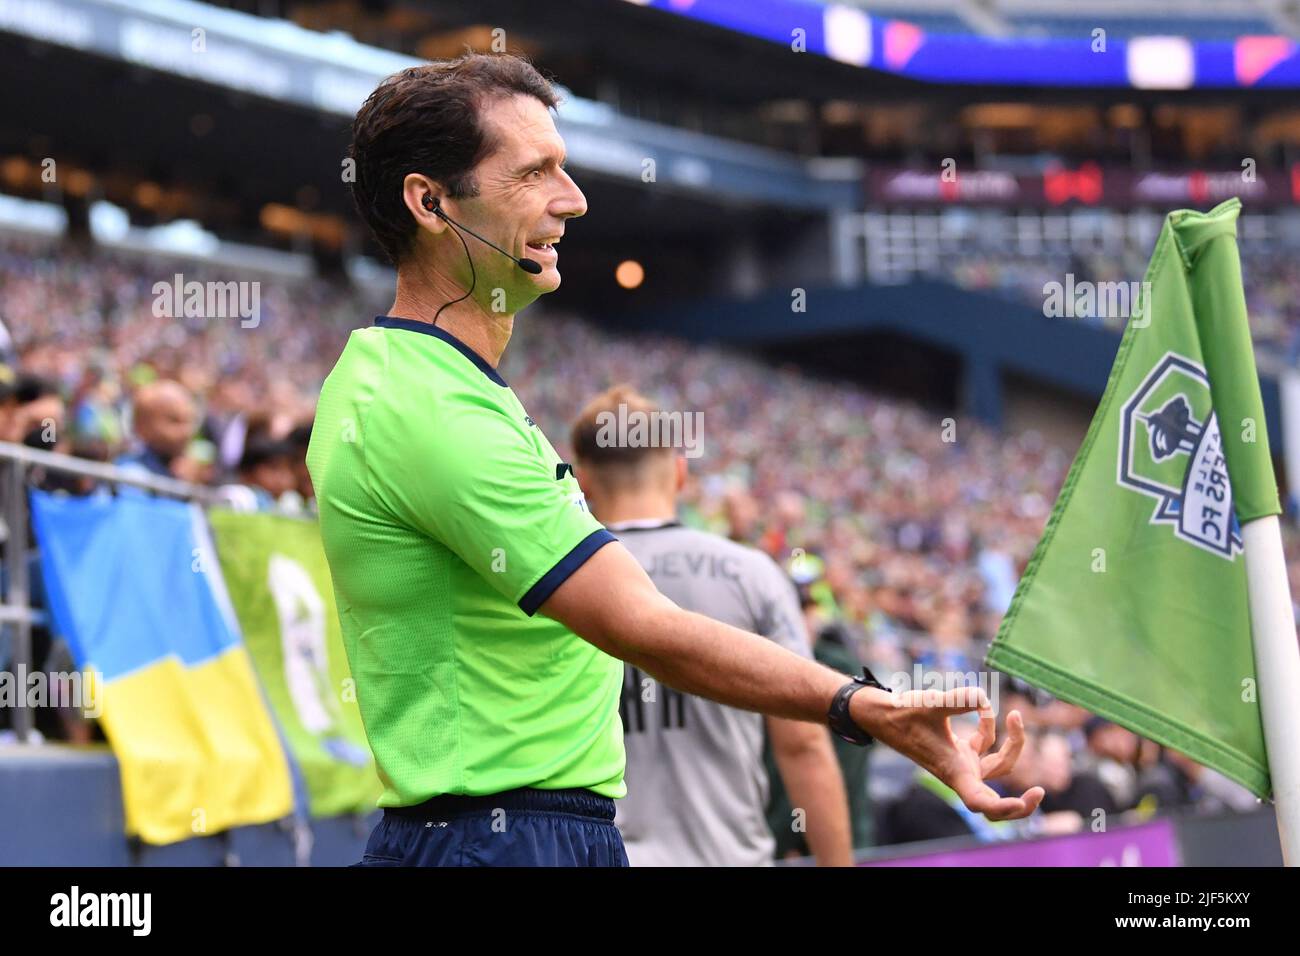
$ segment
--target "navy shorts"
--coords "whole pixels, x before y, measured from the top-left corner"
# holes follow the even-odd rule
[[[437,796],[417,806],[387,809],[370,836],[360,866],[590,866],[625,867],[629,865],[621,836],[614,823],[614,801],[585,789],[543,790],[524,788],[486,796]]]

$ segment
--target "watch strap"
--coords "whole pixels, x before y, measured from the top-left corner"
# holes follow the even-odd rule
[[[856,692],[867,686],[888,690],[879,682],[868,668],[864,666],[862,676],[855,677],[838,690],[828,711],[828,723],[832,731],[843,740],[859,746],[868,746],[874,742],[874,738],[854,722],[850,715],[850,700]]]

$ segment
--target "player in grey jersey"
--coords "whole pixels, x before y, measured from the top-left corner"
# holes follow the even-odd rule
[[[769,784],[763,762],[764,724],[770,737],[776,762],[795,810],[789,825],[806,827],[807,842],[821,865],[851,864],[852,851],[846,792],[826,726],[770,717],[721,705],[662,685],[627,664],[620,706],[625,732],[627,797],[619,802],[616,818],[632,865],[764,865],[773,862],[774,841],[765,818]],[[769,556],[721,537],[684,527],[675,520],[677,495],[686,477],[686,460],[672,448],[617,439],[606,426],[620,420],[619,404],[627,406],[622,421],[659,412],[647,399],[627,388],[614,388],[591,401],[572,427],[575,472],[594,515],[614,532],[647,571],[658,589],[679,606],[764,636],[805,657],[813,656],[794,585]]]

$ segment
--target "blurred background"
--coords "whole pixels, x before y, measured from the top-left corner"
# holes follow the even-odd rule
[[[382,77],[418,62],[471,50],[522,52],[565,89],[557,122],[591,211],[565,234],[562,288],[521,314],[501,371],[564,457],[569,421],[595,391],[628,381],[668,408],[703,411],[703,456],[692,461],[684,519],[766,550],[797,578],[820,658],[882,672],[978,671],[1102,393],[1125,322],[1128,284],[1140,281],[1165,213],[1241,197],[1240,250],[1272,447],[1283,489],[1300,456],[1287,434],[1300,414],[1288,404],[1300,351],[1300,4],[1290,0],[963,0],[574,0],[544,5],[514,0],[0,0],[0,440],[6,441],[4,618],[0,668],[62,672],[86,663],[44,608],[39,536],[29,533],[23,488],[85,496],[103,490],[113,472],[62,469],[41,451],[158,477],[154,492],[248,513],[311,516],[313,494],[302,462],[318,391],[349,333],[390,308],[394,277],[350,207],[345,158],[352,114]],[[1027,841],[1024,862],[1055,863],[1048,835],[1093,833],[1097,807],[1145,836],[1099,844],[1097,862],[1280,863],[1271,812],[1226,778],[1074,707],[1002,679],[1000,708],[1021,707],[1031,733],[1021,775],[1050,791],[1042,811],[1017,827],[981,826],[885,749],[848,765],[863,859],[918,853],[917,840],[968,850],[1014,839]],[[161,843],[123,837],[121,783],[102,728],[72,707],[0,708],[0,862],[347,862],[360,856],[364,813],[314,813]],[[256,320],[158,308],[177,278],[257,289]],[[1084,315],[1053,308],[1050,289],[1090,283],[1125,295]],[[772,812],[781,856],[800,857],[803,848],[776,796]],[[1287,491],[1284,529],[1294,591],[1300,575],[1295,502]],[[79,822],[66,840],[45,814]]]

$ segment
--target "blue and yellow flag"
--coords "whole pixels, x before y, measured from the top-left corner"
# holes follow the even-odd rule
[[[287,760],[239,633],[202,511],[195,505],[132,494],[71,498],[32,491],[32,512],[47,596],[57,633],[67,640],[79,668],[96,673],[101,722],[121,767],[127,832],[155,845],[289,816],[294,806]]]

